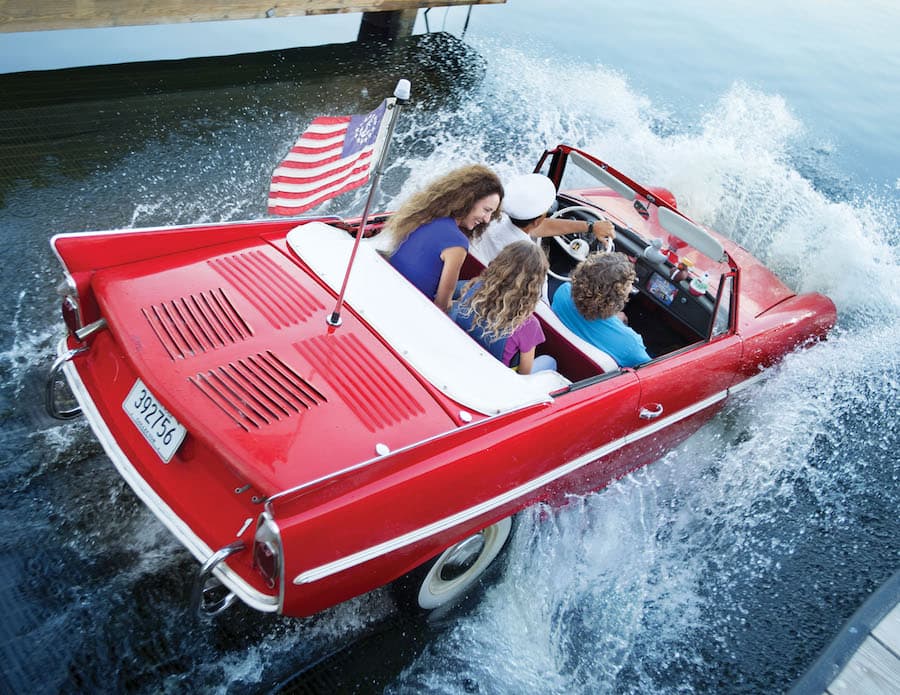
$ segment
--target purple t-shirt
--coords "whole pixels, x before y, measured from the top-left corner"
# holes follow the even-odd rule
[[[532,313],[526,321],[509,336],[504,347],[503,356],[503,363],[508,366],[517,352],[527,352],[544,342],[545,337],[540,324],[536,316]]]
[[[468,251],[469,245],[468,239],[460,230],[452,218],[445,217],[436,219],[417,228],[401,243],[390,259],[391,264],[424,294],[433,300],[437,291],[444,264],[441,254],[446,248],[461,247]]]

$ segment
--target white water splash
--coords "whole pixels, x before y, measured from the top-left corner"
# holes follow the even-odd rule
[[[50,329],[41,330],[25,329],[23,325],[22,312],[32,300],[28,291],[23,289],[18,292],[9,327],[9,333],[12,337],[12,342],[6,350],[0,351],[0,362],[3,366],[3,388],[13,387],[13,397],[20,396],[25,382],[23,378],[26,373],[46,361],[49,347],[54,336],[54,331]]]

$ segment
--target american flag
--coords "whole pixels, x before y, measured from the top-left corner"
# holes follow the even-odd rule
[[[268,210],[271,214],[298,215],[340,194],[360,186],[368,180],[371,167],[377,160],[376,146],[383,145],[379,141],[388,101],[386,100],[369,114],[335,117],[321,117],[314,119],[273,173],[268,200]]]

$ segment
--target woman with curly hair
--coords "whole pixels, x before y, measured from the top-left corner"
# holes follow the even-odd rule
[[[385,226],[392,239],[394,248],[390,263],[438,306],[447,312],[458,278],[460,269],[467,254],[470,240],[480,237],[490,220],[499,219],[503,190],[500,180],[492,170],[482,165],[469,165],[452,171],[433,182],[405,202]]]
[[[623,253],[594,253],[577,265],[570,277],[571,281],[560,286],[553,295],[552,308],[562,322],[577,335],[611,355],[620,366],[632,367],[651,360],[640,335],[624,323],[617,314],[623,310],[635,277],[635,269],[630,260]]]
[[[525,239],[505,247],[480,275],[463,286],[460,298],[451,309],[451,317],[486,349],[505,365],[516,367],[520,375],[548,369],[556,369],[554,358],[544,355],[535,358],[535,349],[545,338],[540,324],[534,314],[548,268],[548,262],[540,247]]]

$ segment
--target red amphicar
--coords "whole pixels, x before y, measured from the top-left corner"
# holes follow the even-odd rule
[[[635,260],[637,290],[626,309],[630,325],[642,335],[653,360],[634,368],[620,368],[609,356],[571,333],[545,304],[537,311],[546,339],[538,351],[556,357],[557,370],[520,376],[494,358],[391,267],[368,238],[359,243],[344,297],[340,326],[328,322],[358,235],[371,237],[383,220],[298,219],[56,235],[51,243],[66,272],[63,312],[68,329],[48,384],[48,405],[59,418],[83,412],[115,467],[142,500],[200,562],[194,598],[203,612],[218,612],[237,599],[261,611],[304,617],[405,576],[413,601],[426,611],[450,603],[468,590],[503,550],[514,514],[538,502],[562,503],[568,495],[596,491],[680,443],[716,413],[733,393],[752,384],[786,353],[824,338],[836,319],[834,303],[819,294],[796,295],[743,248],[683,216],[669,192],[644,187],[588,153],[561,144],[546,152],[535,167],[557,186],[557,216],[611,221],[616,229],[615,248]],[[571,236],[544,240],[554,278],[564,278],[594,239]],[[80,406],[65,411],[58,401],[62,374]],[[481,265],[470,256],[462,277],[477,275]]]

